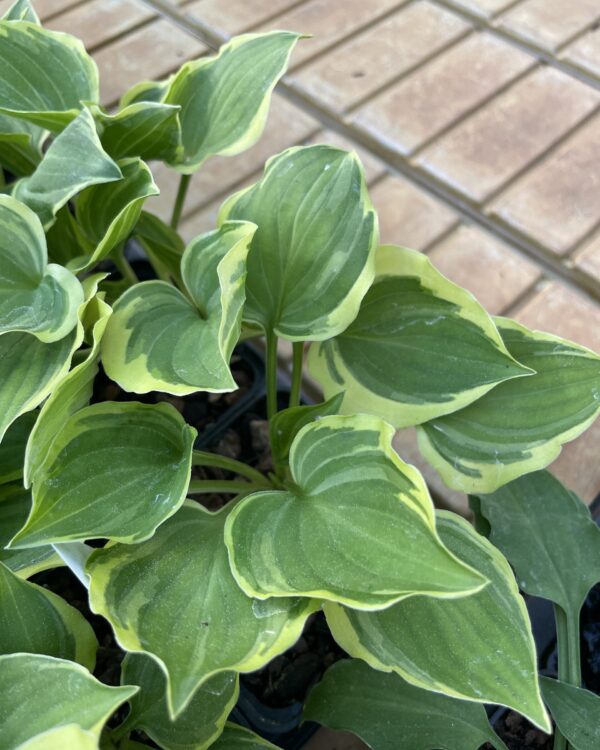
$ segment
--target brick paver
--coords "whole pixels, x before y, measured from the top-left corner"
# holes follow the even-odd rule
[[[600,351],[600,240],[600,3],[594,0],[260,0],[36,0],[36,8],[51,26],[82,36],[97,61],[102,75],[102,101],[110,106],[137,80],[166,76],[185,60],[204,54],[234,33],[282,28],[313,34],[313,40],[301,40],[274,104],[264,136],[252,150],[236,157],[210,159],[193,180],[181,230],[186,239],[213,227],[223,196],[260,178],[265,158],[293,144],[323,141],[356,150],[363,161],[383,239],[426,251],[441,272],[470,290],[492,313],[513,314],[527,324],[564,335]],[[600,425],[567,446],[554,467],[589,502],[600,490]],[[148,204],[165,219],[169,217],[178,176],[163,167],[153,165],[163,195]],[[452,507],[465,510],[465,497],[445,490],[434,471],[425,470],[433,491]],[[398,434],[397,447],[406,458],[421,466],[413,429]],[[0,0],[0,13],[11,3]]]

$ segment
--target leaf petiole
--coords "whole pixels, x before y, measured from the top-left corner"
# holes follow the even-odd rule
[[[188,490],[188,494],[209,494],[213,493],[234,494],[247,493],[267,490],[271,488],[265,483],[260,484],[252,482],[228,480],[191,480]]]
[[[291,387],[289,401],[289,408],[294,407],[300,404],[301,389],[304,357],[304,341],[293,342],[292,377]]]
[[[180,180],[172,215],[170,223],[171,228],[177,229],[182,215],[186,197],[192,175],[186,174],[182,174]]]
[[[245,477],[253,482],[264,486],[269,487],[269,480],[259,471],[235,459],[229,457],[198,450],[194,450],[192,456],[192,465],[201,466],[209,466],[224,469],[231,472]]]

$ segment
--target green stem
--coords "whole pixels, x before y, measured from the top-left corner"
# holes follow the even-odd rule
[[[268,487],[269,485],[268,479],[259,471],[235,459],[220,455],[202,451],[194,450],[192,457],[192,464],[202,466],[210,466],[224,469],[239,475],[246,477],[253,482]]]
[[[567,615],[568,661],[569,659],[569,683],[577,687],[582,687],[581,659],[580,644],[580,612],[570,611]]]
[[[579,631],[580,627],[579,612],[565,612],[559,605],[555,604],[554,608],[557,636],[558,664],[558,680],[571,684],[577,687],[581,686],[580,640]],[[569,746],[566,739],[557,727],[555,727],[553,750],[566,750]]]
[[[291,387],[289,401],[289,407],[294,407],[300,404],[302,378],[304,355],[304,342],[293,342],[292,376]]]
[[[233,494],[238,494],[265,490],[268,487],[263,483],[260,484],[252,482],[227,480],[191,480],[188,490],[188,494],[210,494],[214,493]]]
[[[124,252],[124,246],[122,246],[113,251],[112,258],[117,268],[121,274],[124,280],[126,280],[130,286],[137,284],[139,280],[133,269],[125,257]]]
[[[269,330],[266,335],[266,376],[267,398],[267,416],[270,421],[277,411],[277,337],[273,331]]]
[[[187,193],[191,178],[191,175],[182,174],[181,176],[174,206],[170,224],[173,229],[177,229],[181,218]]]

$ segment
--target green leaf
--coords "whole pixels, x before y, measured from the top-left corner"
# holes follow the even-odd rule
[[[490,726],[483,706],[420,689],[409,684],[396,675],[375,671],[359,660],[341,660],[328,669],[322,681],[311,691],[304,712],[304,719],[318,722],[335,730],[351,731],[377,750],[424,750],[439,748],[446,750],[478,750],[486,741],[499,750],[508,750]]]
[[[396,672],[415,686],[445,694],[455,698],[506,705],[517,710],[547,732],[550,725],[541,700],[537,677],[536,654],[528,614],[509,565],[500,552],[474,530],[467,521],[451,513],[438,512],[438,529],[443,542],[462,561],[476,569],[490,581],[489,585],[472,596],[444,602],[430,597],[414,597],[383,611],[370,613],[354,611],[327,604],[325,610],[330,628],[336,640],[350,655],[361,658],[377,669]]]
[[[327,401],[310,406],[299,406],[281,410],[275,414],[269,422],[269,433],[274,463],[281,469],[286,468],[289,462],[289,454],[294,439],[300,430],[306,425],[325,416],[338,414],[343,394],[338,394]]]
[[[121,682],[138,685],[142,689],[130,700],[131,710],[124,723],[128,729],[141,729],[164,750],[203,750],[210,747],[223,730],[227,717],[236,703],[239,691],[237,674],[233,672],[222,672],[212,677],[197,690],[188,706],[174,722],[169,715],[166,698],[167,682],[166,675],[154,659],[140,654],[128,654],[124,660],[121,675]]]
[[[57,212],[75,195],[88,186],[119,180],[123,177],[118,166],[103,150],[97,135],[94,122],[89,110],[85,109],[57,136],[48,149],[41,162],[32,175],[19,181],[13,191],[14,197],[26,204],[37,213],[45,228],[52,223]]]
[[[100,297],[95,297],[87,304],[85,318],[92,328],[92,346],[88,351],[84,360],[74,367],[57,386],[44,404],[35,425],[29,437],[23,463],[24,486],[28,488],[42,469],[55,438],[59,434],[68,418],[89,402],[93,391],[93,382],[99,368],[100,344],[108,319],[112,310]]]
[[[27,0],[16,0],[7,11],[2,18],[3,21],[28,21],[40,25],[40,20],[31,3]]]
[[[83,302],[83,292],[80,282],[71,272],[59,265],[48,263],[46,242],[42,226],[37,215],[22,203],[7,195],[0,195],[0,334],[13,331],[26,331],[45,342],[57,341],[67,335],[77,324],[79,307]]]
[[[333,339],[313,345],[310,350],[308,363],[311,374],[322,385],[326,398],[344,391],[342,406],[343,413],[367,412],[384,418],[398,428],[414,425],[457,410],[478,399],[501,382],[532,373],[511,358],[492,320],[471,294],[443,277],[422,253],[397,246],[382,246],[376,253],[376,279],[364,298],[357,317],[346,330]]]
[[[79,40],[70,35],[45,29],[33,22],[0,20],[0,112],[18,117],[47,129],[60,131],[79,114],[83,102],[97,102],[99,97],[97,67]]]
[[[0,654],[23,652],[41,654],[77,661],[88,669],[93,670],[98,644],[92,628],[80,612],[65,602],[61,597],[42,587],[22,579],[0,562]]]
[[[49,259],[66,267],[76,258],[80,261],[87,255],[91,255],[93,247],[84,235],[74,216],[71,212],[70,206],[66,205],[56,214],[54,223],[46,230],[46,238]]]
[[[166,271],[177,283],[181,287],[183,283],[181,279],[181,261],[185,248],[185,243],[179,234],[154,214],[142,211],[135,229],[135,236],[142,246],[152,263],[164,267]]]
[[[165,79],[160,81],[143,81],[136,84],[124,93],[120,100],[119,105],[120,111],[131,105],[144,102],[163,103],[170,86],[175,77],[175,73]],[[174,107],[180,105],[170,105]]]
[[[245,728],[230,722],[226,724],[225,729],[216,742],[211,745],[211,750],[279,750],[278,746],[276,746]]]
[[[541,683],[544,698],[560,731],[568,741],[573,750],[591,750],[600,746],[600,697],[587,690],[542,676]]]
[[[109,687],[96,680],[86,669],[72,662],[47,656],[27,654],[0,655],[0,733],[4,750],[14,750],[22,743],[52,729],[67,725],[74,724],[91,733],[98,739],[104,723],[117,707],[132,696],[138,689],[132,686]]]
[[[168,161],[174,159],[181,142],[179,119],[180,107],[157,102],[138,102],[125,107],[114,114],[109,114],[97,107],[92,110],[100,131],[100,138],[104,149],[115,159],[130,157],[139,157],[145,160],[159,160]]]
[[[42,147],[48,132],[32,124],[9,116],[0,114],[0,165],[17,177],[30,175],[35,169],[42,159]]]
[[[112,625],[119,643],[126,651],[146,651],[159,662],[168,676],[167,696],[170,716],[176,717],[184,710],[199,687],[216,674],[226,671],[250,672],[260,668],[295,643],[301,633],[307,617],[318,608],[319,602],[296,599],[260,601],[247,597],[238,586],[231,573],[226,548],[223,542],[223,526],[232,506],[228,505],[214,515],[195,503],[187,502],[178,512],[159,528],[152,539],[139,545],[116,545],[93,552],[87,568],[91,578],[90,599],[92,610],[108,619]]]
[[[514,569],[521,589],[531,595],[547,599],[561,606],[564,611],[578,614],[592,586],[600,581],[600,529],[594,522],[586,505],[547,471],[539,471],[524,476],[505,485],[494,493],[480,496],[482,511],[491,524],[491,540],[507,557]]]
[[[248,246],[256,229],[255,225],[244,222],[226,222],[219,229],[201,236],[191,242],[184,252],[181,263],[181,272],[187,296],[168,283],[161,281],[150,281],[133,286],[118,299],[102,343],[102,358],[107,374],[125,390],[141,393],[157,390],[179,395],[189,394],[201,390],[215,392],[230,391],[238,388],[228,367],[231,353],[240,336]]]
[[[247,301],[244,316],[246,320],[291,341],[327,339],[345,329],[356,316],[362,299],[373,279],[375,249],[377,245],[377,219],[367,192],[363,171],[356,155],[325,145],[290,148],[268,161],[263,178],[258,183],[235,194],[224,203],[219,214],[219,222],[229,219],[252,221],[258,225],[248,258]]]
[[[159,194],[159,190],[147,165],[139,159],[128,159],[118,163],[123,179],[116,183],[94,185],[88,188],[79,195],[76,202],[76,218],[87,239],[95,248],[91,256],[84,260],[70,264],[78,272],[88,270],[110,254],[117,246],[126,241],[135,226],[141,212],[143,204],[148,197]]]
[[[224,529],[233,573],[246,594],[263,599],[274,596],[312,596],[366,610],[379,609],[415,594],[427,594],[433,597],[464,596],[480,589],[487,581],[475,571],[463,564],[443,545],[436,532],[433,508],[425,483],[417,470],[401,461],[391,446],[394,429],[379,419],[369,416],[329,417],[308,424],[296,436],[290,452],[290,468],[292,479],[287,490],[257,492],[242,500],[233,511]]]
[[[192,446],[197,431],[187,425],[175,407],[165,403],[155,404],[105,402],[83,408],[65,421],[62,431],[54,440],[44,463],[34,480],[32,509],[25,525],[11,541],[11,548],[17,549],[64,541],[82,541],[92,538],[104,538],[131,543],[148,539],[159,525],[176,511],[184,500],[190,477]]]
[[[182,141],[182,152],[172,164],[180,171],[187,174],[195,172],[206,159],[214,155],[233,156],[251,147],[261,135],[265,125],[272,92],[277,82],[286,70],[291,53],[300,36],[292,32],[275,31],[263,34],[249,34],[237,36],[222,47],[218,55],[185,63],[171,80],[163,102],[181,106],[180,118]],[[144,97],[158,89],[142,89]]]
[[[23,476],[23,468],[27,441],[38,415],[37,410],[21,415],[8,429],[0,443],[0,485],[9,482],[19,479]]]
[[[600,357],[587,349],[555,336],[530,330],[508,319],[495,319],[509,352],[522,364],[534,370],[536,374],[502,383],[476,402],[453,414],[432,421],[419,427],[419,447],[425,458],[440,474],[444,482],[453,489],[471,493],[491,493],[504,484],[524,474],[547,466],[558,456],[564,443],[574,439],[591,425],[600,411]]]
[[[27,578],[39,572],[65,565],[63,561],[50,545],[24,550],[10,550],[5,548],[10,540],[26,521],[31,505],[31,493],[16,484],[0,486],[0,561],[22,578]]]
[[[18,750],[66,750],[98,750],[99,745],[96,736],[92,733],[82,729],[75,724],[67,724],[69,725],[60,726],[38,735],[18,746]]]

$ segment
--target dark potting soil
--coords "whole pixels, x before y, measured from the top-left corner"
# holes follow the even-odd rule
[[[531,725],[528,721],[518,714],[512,711],[507,711],[494,725],[494,729],[510,750],[549,750],[552,748],[553,740],[552,736],[547,735]],[[486,744],[483,750],[494,750],[490,744]]]

